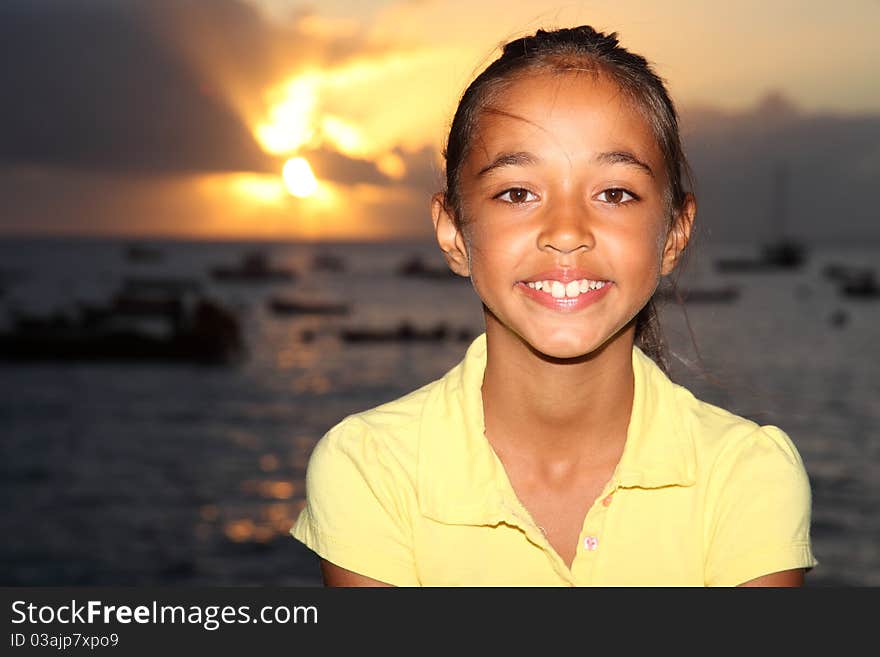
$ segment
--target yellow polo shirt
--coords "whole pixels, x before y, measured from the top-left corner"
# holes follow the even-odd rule
[[[771,572],[816,565],[810,542],[811,493],[808,478],[795,446],[779,427],[758,425],[697,399],[686,389],[671,382],[657,365],[636,347],[633,351],[634,401],[623,454],[609,482],[585,517],[576,555],[570,570],[550,545],[517,498],[504,469],[484,435],[481,388],[486,359],[486,338],[482,334],[469,348],[463,361],[441,378],[397,400],[345,418],[320,440],[309,461],[306,482],[307,503],[290,533],[331,563],[387,583],[405,586],[568,586],[591,585],[676,586],[735,585]]]

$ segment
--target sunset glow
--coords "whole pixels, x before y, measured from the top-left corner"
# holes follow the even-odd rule
[[[622,45],[646,56],[667,82],[682,116],[683,134],[701,180],[701,218],[707,221],[741,216],[740,193],[712,178],[741,161],[742,147],[770,120],[781,135],[820,131],[809,143],[841,160],[813,166],[799,143],[785,146],[755,137],[754,161],[791,157],[802,168],[792,180],[792,207],[803,208],[815,223],[844,204],[851,229],[870,236],[877,230],[871,207],[818,193],[819,170],[843,171],[852,160],[845,179],[871,189],[878,176],[874,121],[880,111],[880,88],[875,83],[880,43],[871,32],[880,19],[880,4],[873,0],[831,5],[810,1],[810,11],[792,11],[790,4],[746,1],[723,11],[697,0],[655,4],[624,0],[572,3],[544,0],[449,0],[445,2],[257,0],[199,1],[182,3],[12,3],[0,22],[12,35],[34,25],[52,25],[62,43],[71,38],[70,61],[50,69],[37,85],[27,76],[46,60],[38,39],[14,41],[23,63],[6,71],[13,94],[0,182],[5,206],[0,233],[76,233],[320,239],[430,237],[429,199],[443,184],[443,148],[458,100],[472,78],[500,53],[500,44],[538,29],[584,24],[619,33]],[[107,104],[122,80],[164,80],[148,109],[131,94]],[[98,25],[118,25],[127,36],[93,41],[76,27],[94,10]],[[830,34],[847,34],[832,54],[814,46]],[[45,97],[66,110],[50,123],[44,122]],[[102,139],[94,140],[79,125],[83,115],[101,128]],[[787,114],[763,102],[771,92],[795,109]],[[733,129],[738,143],[711,140]],[[764,183],[741,180],[744,190]],[[858,147],[844,158],[845,143]]]
[[[297,157],[291,159],[286,162],[283,168],[283,177],[285,185],[290,194],[300,198],[308,197],[314,194],[318,188],[318,183],[307,160],[301,157]]]
[[[272,105],[267,120],[255,127],[255,135],[267,152],[278,155],[291,153],[314,140],[315,136],[314,118],[317,100],[316,89],[318,78],[313,74],[307,74],[292,80],[268,94]]]
[[[243,173],[232,178],[232,185],[245,198],[265,204],[276,204],[283,200],[287,194],[286,186],[281,177],[273,176]]]
[[[321,132],[331,143],[337,147],[340,152],[353,156],[364,155],[367,149],[365,149],[365,139],[359,130],[353,125],[335,116],[330,115],[324,117],[321,123]]]

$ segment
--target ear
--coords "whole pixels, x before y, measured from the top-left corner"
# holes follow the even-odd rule
[[[454,273],[466,277],[470,275],[469,260],[466,246],[462,234],[457,227],[452,214],[446,204],[443,193],[437,193],[432,198],[432,218],[437,241],[444,254],[447,264]]]
[[[667,275],[673,271],[690,239],[691,233],[696,212],[696,200],[692,194],[687,194],[681,209],[674,218],[666,239],[661,262],[661,275]]]

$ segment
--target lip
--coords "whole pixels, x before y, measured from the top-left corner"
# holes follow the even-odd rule
[[[557,280],[564,284],[575,280],[586,279],[596,281],[608,281],[597,274],[582,269],[572,268],[557,268],[538,273],[518,282],[524,283],[548,280]]]
[[[614,284],[608,281],[602,288],[591,290],[585,293],[580,293],[577,297],[571,298],[567,297],[555,298],[550,294],[530,288],[525,281],[520,281],[516,285],[527,297],[547,308],[561,312],[577,312],[595,303],[605,296],[608,291]],[[570,280],[580,278],[590,278],[587,276],[579,276]]]

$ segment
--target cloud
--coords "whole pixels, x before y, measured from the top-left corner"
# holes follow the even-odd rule
[[[522,3],[499,15],[498,3],[473,4],[457,0],[464,20],[443,24],[455,12],[447,3],[389,3],[367,20],[334,19],[304,10],[283,19],[269,19],[248,0],[6,0],[0,4],[0,76],[5,99],[0,109],[0,185],[7,211],[0,218],[0,230],[125,231],[118,216],[124,215],[144,233],[154,224],[164,232],[247,232],[247,220],[206,224],[204,217],[232,211],[219,191],[210,201],[195,180],[205,172],[280,172],[282,156],[268,156],[254,139],[255,127],[268,117],[272,92],[303,73],[315,74],[314,120],[319,127],[330,117],[354,135],[348,147],[328,131],[304,153],[320,178],[338,187],[346,202],[336,210],[361,222],[358,235],[430,230],[430,222],[412,221],[411,213],[423,213],[431,193],[444,185],[438,152],[457,97],[494,44],[540,19],[540,9]],[[766,84],[745,75],[716,100],[728,109],[696,109],[683,113],[686,142],[699,181],[699,222],[709,240],[757,241],[770,235],[774,166],[784,160],[789,168],[789,223],[810,240],[839,235],[879,236],[869,205],[880,162],[877,115],[845,116],[799,109],[781,95],[745,110],[731,111],[730,96],[745,100]],[[670,22],[655,12],[644,25],[627,26],[625,43],[658,56],[661,72],[686,81],[685,68],[667,38],[660,47],[647,36],[663,33],[653,27]],[[294,237],[303,225],[284,218],[287,211],[304,217],[312,210],[294,205],[259,210],[267,223],[253,223],[254,232],[271,229]],[[315,234],[348,229],[328,212],[314,225]],[[616,26],[610,4],[579,21]],[[769,72],[745,60],[739,63],[758,76]],[[439,24],[444,25],[444,39],[434,39]]]
[[[99,0],[72,3],[61,0],[8,0],[0,5],[0,49],[4,64],[0,78],[6,100],[0,108],[0,166],[36,165],[127,174],[153,174],[210,171],[279,171],[282,158],[268,155],[255,140],[253,128],[267,117],[270,89],[302,71],[345,68],[347,62],[358,61],[362,66],[354,81],[338,88],[334,104],[344,114],[367,106],[351,96],[347,85],[356,84],[365,62],[383,62],[372,67],[382,67],[394,44],[369,40],[365,26],[349,21],[327,19],[304,9],[284,22],[270,21],[246,0]],[[383,175],[366,161],[320,152],[318,165],[332,161],[342,168],[326,176],[341,181],[384,183]],[[361,114],[368,130],[376,127]],[[377,115],[373,98],[370,115]]]
[[[319,179],[328,180],[346,185],[363,184],[385,185],[392,183],[391,179],[380,171],[373,162],[369,160],[350,157],[327,148],[316,149],[301,153],[308,159],[315,174]]]
[[[116,172],[158,172],[212,170],[267,170],[273,164],[254,143],[251,133],[215,90],[202,83],[192,68],[153,30],[156,6],[141,2],[116,2],[108,0],[79,3],[52,1],[8,0],[0,5],[0,45],[2,49],[4,102],[0,107],[0,162],[7,165],[33,164]]]
[[[430,236],[429,194],[442,188],[442,171],[436,151],[430,146],[415,150],[394,149],[393,153],[402,159],[407,173],[397,181],[387,178],[371,161],[348,157],[326,149],[308,154],[316,170],[334,185],[340,203],[323,208],[289,197],[276,204],[261,205],[236,193],[221,175],[209,187],[196,177],[171,175],[146,177],[19,167],[0,175],[0,195],[4,200],[4,212],[0,214],[0,233],[42,233],[160,234],[181,236],[318,238]],[[686,146],[697,180],[699,235],[708,242],[755,243],[773,237],[773,221],[775,170],[781,164],[788,166],[787,228],[807,242],[879,239],[880,233],[872,200],[880,173],[880,115],[848,116],[805,112],[778,97],[741,113],[702,107],[681,112]]]
[[[332,24],[317,29],[315,19],[305,12],[283,26],[268,22],[245,0],[95,0],[73,3],[62,0],[6,0],[0,4],[0,55],[4,64],[0,78],[5,100],[0,107],[0,165],[38,165],[122,173],[158,173],[208,171],[277,171],[280,164],[257,145],[247,120],[265,111],[263,95],[268,87],[297,68],[341,62],[357,53],[372,51],[349,26],[334,34]]]
[[[785,231],[805,241],[860,239],[880,237],[874,205],[870,202],[880,176],[880,115],[847,115],[803,112],[779,93],[771,93],[752,109],[742,112],[727,112],[715,109],[698,108],[681,112],[687,152],[697,177],[698,220],[701,232],[711,241],[757,242],[773,238],[783,218]],[[783,189],[778,188],[776,173],[781,167],[787,172],[787,186]],[[785,206],[785,218],[774,216],[774,210]]]
[[[429,145],[414,151],[406,151],[398,148],[394,151],[404,162],[406,169],[406,174],[400,182],[422,192],[431,193],[442,190],[445,185],[445,180],[442,162],[436,150]]]

